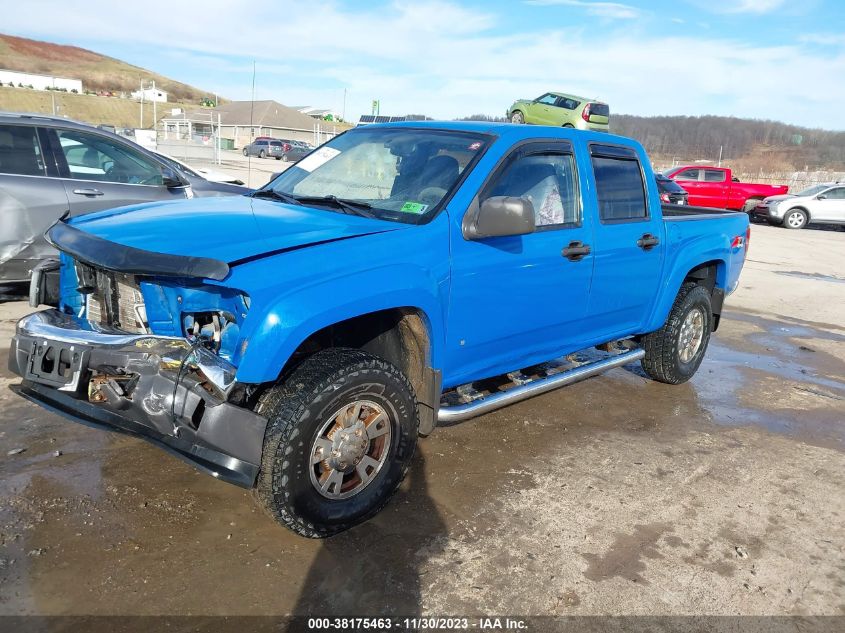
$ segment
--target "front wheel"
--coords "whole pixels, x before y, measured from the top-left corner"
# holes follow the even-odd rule
[[[788,210],[784,216],[783,226],[789,229],[801,229],[806,226],[808,219],[806,212],[801,209],[795,208]]]
[[[524,115],[521,111],[515,110],[511,115],[511,122],[515,124],[521,124],[525,123]]]
[[[414,452],[419,421],[413,388],[400,370],[390,363],[360,350],[339,348],[321,351],[302,362],[286,379],[263,394],[255,411],[268,419],[256,492],[261,503],[275,519],[298,534],[312,538],[323,538],[338,533],[372,517],[385,505],[404,477]]]
[[[242,151],[242,152],[244,156],[248,156],[248,149],[246,148],[245,147]]]
[[[662,328],[643,337],[641,343],[646,354],[641,363],[646,374],[654,380],[670,384],[680,384],[690,379],[698,369],[703,359],[712,331],[713,318],[710,292],[704,287],[691,282],[683,285],[676,298],[667,320]]]

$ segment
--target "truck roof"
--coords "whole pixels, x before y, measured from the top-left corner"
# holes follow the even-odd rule
[[[554,126],[530,125],[521,125],[507,122],[467,121],[406,121],[403,122],[368,124],[365,129],[380,128],[398,128],[444,130],[471,132],[494,135],[516,141],[521,140],[557,138],[581,138],[590,141],[640,146],[635,140],[606,132],[581,130]]]

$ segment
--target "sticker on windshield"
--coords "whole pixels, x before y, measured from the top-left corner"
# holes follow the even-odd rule
[[[301,160],[295,166],[304,170],[310,172],[321,166],[341,153],[340,150],[329,147],[323,147],[316,150]]]
[[[406,213],[418,214],[422,214],[428,209],[429,205],[409,201],[404,203],[400,209],[400,211]]]

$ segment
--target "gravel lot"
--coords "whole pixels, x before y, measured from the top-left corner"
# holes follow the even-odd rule
[[[728,299],[722,323],[699,374],[690,383],[675,387],[648,382],[635,365],[446,429],[422,441],[410,476],[386,510],[368,523],[327,541],[309,541],[289,533],[257,510],[248,492],[212,479],[140,440],[74,425],[23,401],[8,390],[5,343],[0,365],[0,614],[413,614],[845,614],[845,238],[845,231],[791,231],[755,225],[740,289]],[[0,304],[0,334],[5,341],[27,308],[23,303]]]

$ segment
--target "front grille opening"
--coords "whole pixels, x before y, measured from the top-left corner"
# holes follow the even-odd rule
[[[86,309],[85,318],[90,322],[105,328],[118,330],[129,333],[148,333],[149,331],[145,306],[143,296],[135,276],[96,269],[87,265],[77,263],[78,276],[81,281],[79,290],[86,294]]]
[[[200,399],[197,404],[191,416],[191,424],[196,431],[199,427],[201,422],[204,415],[206,406],[204,400]]]

